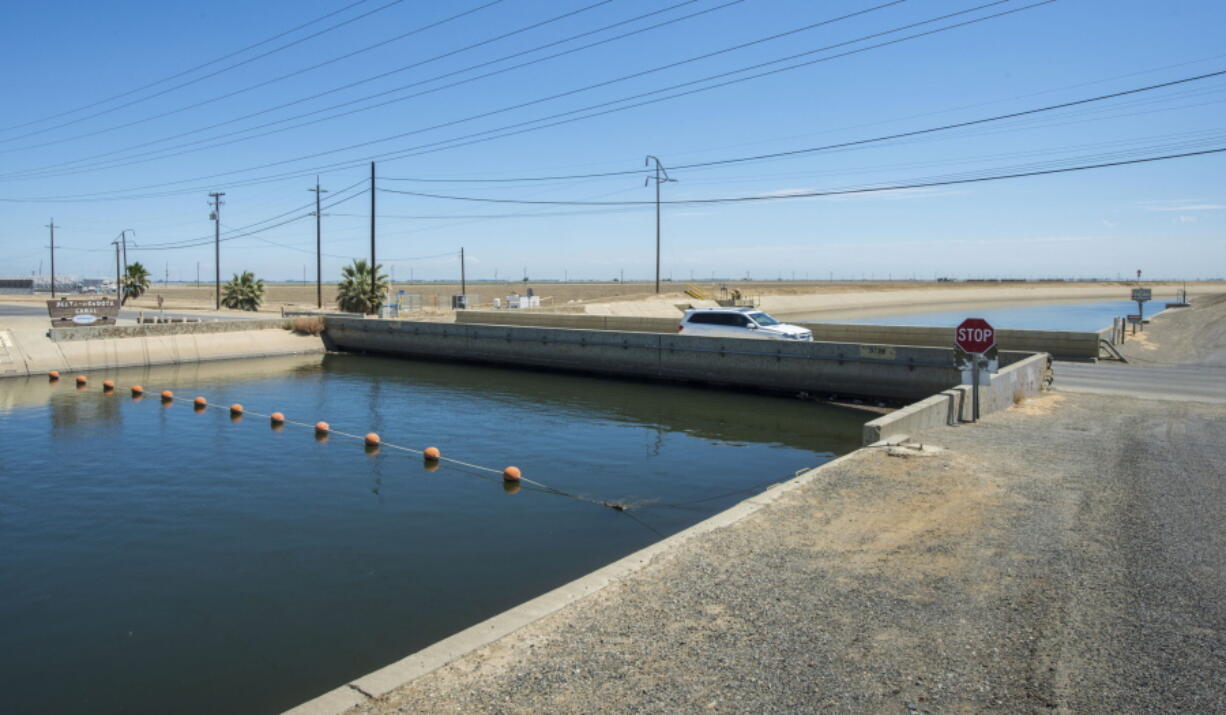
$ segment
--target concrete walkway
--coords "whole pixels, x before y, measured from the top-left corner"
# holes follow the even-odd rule
[[[487,622],[448,646],[359,680],[302,709],[306,712],[398,713],[405,712],[986,711],[1226,711],[1226,505],[1226,406],[1055,391],[964,427],[936,429],[916,436],[924,448],[865,449],[827,465],[776,498],[755,498],[719,523],[651,552],[594,584],[573,584],[569,606],[524,611],[524,624]],[[1220,316],[1189,312],[1180,321],[1205,319],[1206,335],[1226,324]],[[1181,355],[1182,345],[1154,343],[1151,358]],[[479,647],[482,627],[510,633]],[[412,680],[393,688],[395,676]]]

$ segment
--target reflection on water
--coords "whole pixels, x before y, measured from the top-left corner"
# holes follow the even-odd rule
[[[161,367],[90,376],[117,380],[114,394],[36,378],[7,380],[0,391],[0,428],[6,436],[0,472],[0,632],[5,633],[6,710],[17,712],[270,712],[291,706],[628,553],[744,498],[747,492],[856,447],[864,414],[790,399],[656,384],[355,356],[308,357]],[[337,435],[318,442],[310,430],[292,424],[275,431],[261,415],[277,411],[307,424],[323,418],[346,433],[378,432],[386,442],[418,448],[436,444],[446,455],[497,469],[515,463],[531,479],[586,498],[634,504],[640,509],[620,512],[447,466],[430,465],[388,446],[368,455],[360,443]],[[162,388],[188,399],[201,394],[214,406],[242,403],[250,413],[233,422],[224,409],[195,410],[187,403],[160,404]],[[144,384],[148,397],[134,401],[127,391],[132,383]]]

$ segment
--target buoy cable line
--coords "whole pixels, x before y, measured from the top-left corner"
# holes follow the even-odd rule
[[[1,144],[41,134],[111,113],[164,95],[262,59],[278,52],[303,43],[363,19],[405,1],[403,0],[392,0],[386,4],[357,16],[343,21],[273,49],[208,73],[147,95],[97,112],[49,127],[0,140]]]
[[[265,39],[163,78],[115,95],[67,110],[23,123],[0,128],[1,133],[48,121],[110,102],[179,78],[257,48],[368,2],[370,0],[358,0],[336,10]]]
[[[1223,76],[1226,70],[1219,70],[1165,82],[1024,110],[921,129],[811,147],[708,161],[673,165],[672,170],[687,170],[783,158],[946,131],[1007,120],[1090,104]],[[555,181],[644,175],[642,168],[616,171],[561,175],[495,178],[436,178],[379,176],[380,181],[427,183],[510,183]]]
[[[466,135],[475,138],[464,142],[463,136],[393,151],[247,180],[251,183],[306,176],[323,171],[357,167],[375,160],[397,159],[461,147],[571,123],[724,87],[845,57],[960,28],[1051,4],[1058,0],[1047,0],[840,53],[774,69],[620,107],[607,108],[584,115],[581,113],[753,70],[923,25],[1001,4],[1010,0],[995,1],[793,55],[622,98]],[[0,200],[10,202],[94,200],[117,200],[116,194],[247,173],[330,155],[484,117],[594,88],[652,71],[648,70],[563,93],[431,126],[337,148],[235,170],[181,180],[112,191],[70,196]],[[558,121],[550,121],[561,117],[569,117]]]
[[[274,424],[295,426],[313,430],[318,434],[335,435],[359,441],[372,446],[383,447],[426,458],[426,451],[392,443],[379,438],[372,445],[370,437],[378,435],[360,435],[336,429],[325,423],[327,429],[320,429],[321,424],[311,424],[286,418],[282,415]],[[514,480],[536,488],[539,492],[568,498],[620,511],[626,511],[629,507],[625,504],[608,500],[600,500],[560,489],[525,477],[521,474]],[[252,411],[240,405],[229,406],[175,396],[172,391],[164,391],[160,399],[164,402],[175,402],[191,404],[194,408],[220,410],[232,415],[253,416],[272,421],[272,413],[264,414]],[[497,475],[497,481],[505,481],[506,469],[501,470],[453,458],[441,454],[430,460],[460,468],[456,471],[471,470],[486,478],[490,475]],[[139,394],[143,395],[144,389]]]
[[[1059,174],[1216,154],[1226,151],[1226,146],[1196,151],[1052,169],[1016,172],[959,179],[890,184],[862,188],[711,198],[663,200],[660,204],[681,205],[759,202],[858,194],[876,193],[995,181],[1010,179]],[[381,191],[444,200],[525,205],[628,206],[655,206],[655,201],[629,201],[617,202],[581,201],[517,200],[445,195],[387,189]]]

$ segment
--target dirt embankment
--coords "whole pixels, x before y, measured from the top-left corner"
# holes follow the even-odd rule
[[[1131,283],[965,283],[910,281],[878,282],[755,282],[740,281],[720,283],[702,282],[694,284],[701,294],[713,299],[739,291],[743,296],[758,299],[763,308],[783,314],[830,310],[833,318],[837,312],[867,308],[967,303],[1020,302],[1084,298],[1088,300],[1125,295]],[[492,299],[527,293],[530,287],[546,309],[582,311],[593,313],[677,317],[677,304],[707,304],[685,293],[686,283],[664,283],[662,294],[656,295],[652,283],[588,282],[576,283],[507,281],[468,283],[467,290],[476,302],[474,307],[490,307]],[[214,300],[211,284],[154,284],[146,295],[127,304],[131,308],[156,311],[158,295],[162,297],[165,311],[213,310]],[[312,310],[316,308],[316,286],[310,283],[269,283],[262,312],[278,313],[282,310]],[[451,316],[450,297],[461,292],[459,283],[399,283],[392,283],[393,293],[403,290],[408,294],[420,296],[426,315]],[[336,309],[336,283],[323,285],[324,310]],[[1199,284],[1192,286],[1193,293],[1226,291],[1226,284]],[[3,296],[4,301],[43,302],[48,295],[30,296]],[[1156,294],[1173,293],[1176,284],[1153,284]]]

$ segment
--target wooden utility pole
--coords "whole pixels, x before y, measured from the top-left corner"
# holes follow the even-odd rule
[[[50,280],[51,296],[54,300],[56,296],[55,277],[55,252],[54,233],[56,226],[52,218],[47,226],[50,230],[50,260],[51,282]]]
[[[372,312],[376,312],[374,308],[374,302],[377,297],[376,231],[376,194],[375,161],[370,163],[370,240],[371,302]]]
[[[213,192],[208,195],[212,198],[213,208],[212,216],[215,224],[215,310],[220,310],[220,244],[219,240],[220,226],[220,207],[223,203],[220,198],[226,194],[223,192]]]
[[[307,189],[315,193],[316,209],[314,213],[316,219],[317,279],[317,307],[322,310],[322,276],[321,231],[321,194],[328,191],[320,188],[318,176],[314,189]]]
[[[115,247],[116,290],[117,298],[117,304],[121,304],[121,297],[120,293],[121,289],[120,268],[120,243],[118,239],[112,242]]]

